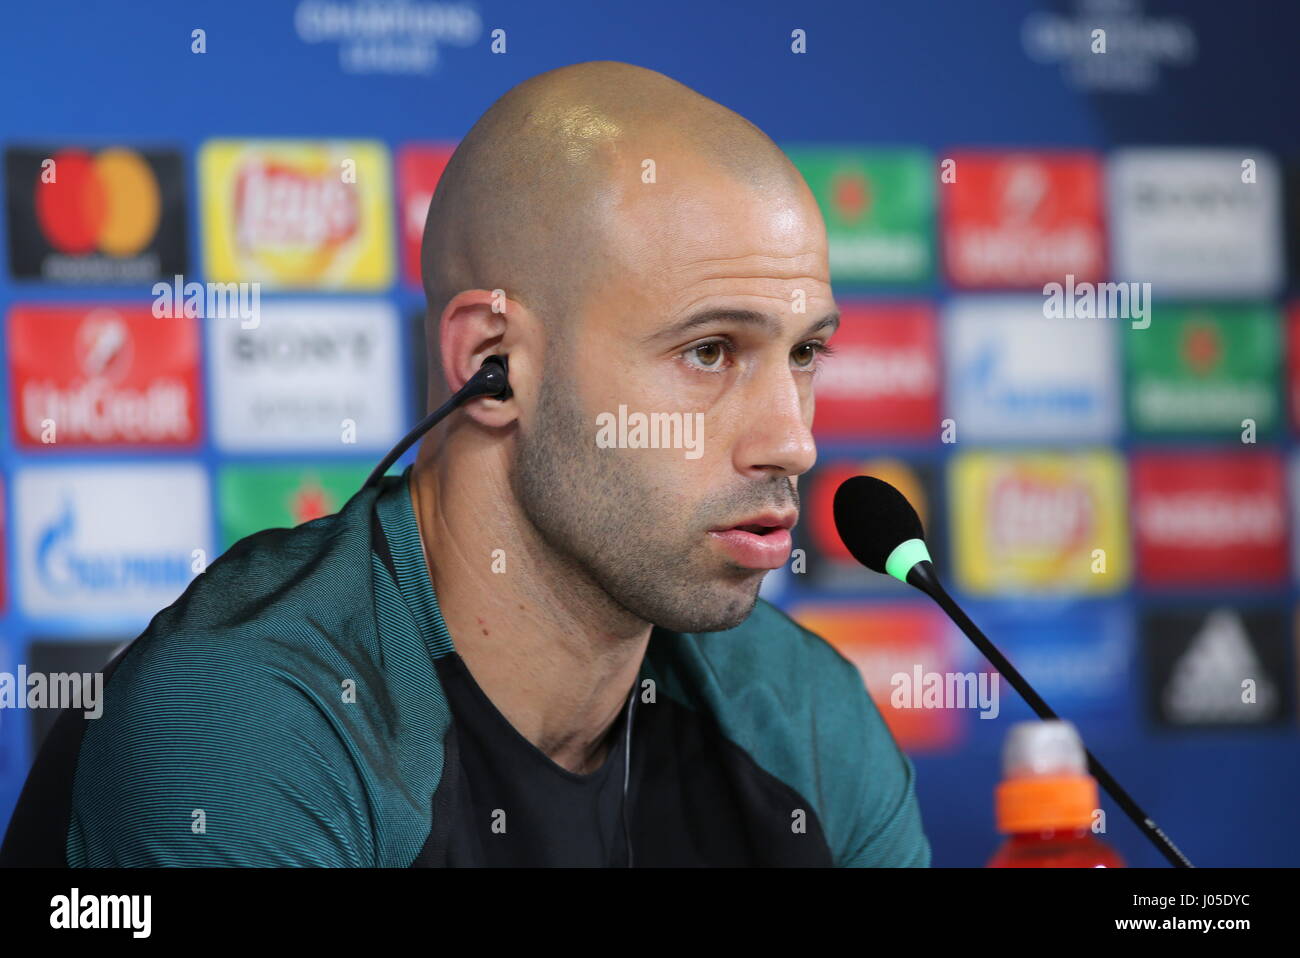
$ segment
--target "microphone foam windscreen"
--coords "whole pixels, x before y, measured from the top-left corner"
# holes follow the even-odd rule
[[[922,525],[916,511],[904,496],[890,484],[873,476],[855,476],[843,481],[834,495],[833,512],[838,534],[849,552],[861,563],[876,572],[886,574],[886,560],[897,545],[911,538],[924,539]]]

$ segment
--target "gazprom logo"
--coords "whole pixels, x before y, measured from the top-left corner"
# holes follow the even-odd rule
[[[38,466],[19,468],[14,479],[15,535],[18,556],[17,597],[23,613],[36,619],[82,621],[90,632],[143,623],[178,598],[202,567],[195,556],[213,556],[209,483],[203,467],[191,462],[152,462],[148,465]]]
[[[1110,441],[1119,431],[1121,416],[1118,376],[1114,364],[1115,322],[1102,318],[1049,319],[1043,315],[1041,300],[1024,297],[994,298],[958,297],[948,305],[949,333],[946,354],[949,413],[959,425],[963,439],[1015,442]]]
[[[76,533],[76,511],[70,498],[65,498],[61,511],[38,538],[35,567],[41,586],[52,594],[74,596],[78,593],[128,589],[183,589],[191,577],[190,557],[182,552],[130,552],[84,551],[78,548]]]
[[[1094,412],[1100,407],[1100,398],[1096,390],[1085,385],[1065,382],[1019,382],[1003,373],[999,366],[1004,353],[998,344],[990,340],[984,343],[960,371],[960,386],[987,408],[1008,416],[1038,415],[1044,412],[1083,416]]]

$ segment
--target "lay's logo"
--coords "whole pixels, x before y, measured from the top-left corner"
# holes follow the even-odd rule
[[[1100,451],[1084,453],[968,453],[955,456],[950,466],[954,545],[957,574],[962,588],[974,594],[1041,593],[1106,594],[1124,589],[1130,573],[1126,530],[1120,506],[1126,495],[1123,465],[1113,453]]]
[[[989,542],[996,555],[1008,555],[1017,551],[1047,559],[1077,549],[1086,542],[1086,537],[1093,525],[1093,506],[1086,481],[1069,479],[1060,483],[1044,482],[1040,476],[1012,474],[995,479],[989,486],[988,501],[992,515]]]
[[[392,283],[391,192],[387,150],[379,143],[367,141],[300,142],[216,140],[204,145],[199,162],[204,220],[205,267],[214,282],[261,282],[273,287],[332,289],[381,289]]]
[[[239,245],[246,250],[268,247],[297,248],[303,251],[337,248],[356,237],[360,223],[357,194],[352,186],[336,180],[325,171],[312,171],[276,163],[263,163],[255,160],[238,170],[235,191],[236,221]]]

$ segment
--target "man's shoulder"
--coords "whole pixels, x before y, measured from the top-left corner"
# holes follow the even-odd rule
[[[107,674],[104,693],[105,713],[87,742],[118,742],[130,731],[194,726],[211,720],[226,739],[242,728],[255,742],[289,710],[299,710],[305,726],[328,726],[327,715],[310,701],[339,686],[340,677],[356,676],[364,648],[373,641],[373,612],[367,613],[371,592],[369,564],[361,560],[366,548],[352,541],[347,515],[335,514],[294,527],[263,530],[239,540],[194,579],[176,601],[156,614]],[[229,722],[235,712],[249,721]]]
[[[147,710],[193,715],[218,704],[230,708],[229,696],[247,692],[245,710],[272,712],[302,695],[299,686],[333,680],[346,662],[345,647],[361,638],[370,589],[369,568],[346,542],[346,522],[337,513],[295,527],[266,529],[239,540],[201,572],[171,605],[158,612],[116,663],[106,687],[106,701],[119,715]]]
[[[176,602],[157,613],[116,665],[107,687],[107,702],[140,709],[175,698],[175,708],[201,709],[206,698],[228,696],[232,689],[258,687],[254,703],[271,711],[289,697],[301,698],[299,685],[337,684],[338,676],[354,675],[376,641],[368,529],[353,509],[356,496],[340,512],[293,527],[261,530],[236,542],[191,582]]]
[[[398,713],[376,643],[368,521],[353,509],[354,497],[342,512],[291,528],[268,529],[240,540],[194,580],[178,600],[158,614],[122,657],[104,686],[103,715],[87,727],[77,764],[69,860],[79,864],[354,864],[404,860],[415,852],[429,810],[392,801],[389,819],[373,821],[372,797],[390,786],[388,779],[414,776],[408,768],[370,768],[369,761],[388,762],[393,732],[412,716]],[[221,840],[163,839],[156,813],[175,814],[179,806],[220,810]],[[334,823],[322,832],[319,821]]]
[[[209,668],[253,668],[260,662],[272,666],[292,645],[310,653],[315,645],[355,641],[374,632],[371,538],[371,520],[375,489],[364,489],[353,495],[338,512],[288,528],[269,528],[240,538],[194,577],[176,600],[154,615],[118,668],[131,672],[146,664],[165,672],[172,660],[187,666],[192,655],[202,655]]]
[[[156,615],[149,628],[176,631],[187,629],[233,628],[250,622],[313,613],[349,612],[350,606],[343,600],[349,592],[370,591],[369,527],[353,507],[355,496],[342,511],[289,528],[265,529],[238,540],[194,578],[176,601]]]

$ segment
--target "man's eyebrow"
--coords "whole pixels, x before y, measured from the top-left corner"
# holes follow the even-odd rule
[[[709,308],[697,312],[678,322],[651,335],[648,339],[653,340],[670,339],[696,328],[718,322],[733,322],[760,327],[773,334],[779,331],[781,323],[770,314],[752,310],[729,308]],[[805,338],[829,326],[833,333],[840,325],[841,317],[838,311],[832,311],[810,325],[804,333]]]
[[[838,329],[841,323],[841,317],[839,311],[832,311],[815,322],[808,328],[804,334],[805,337],[828,327],[829,327],[831,335]]]

